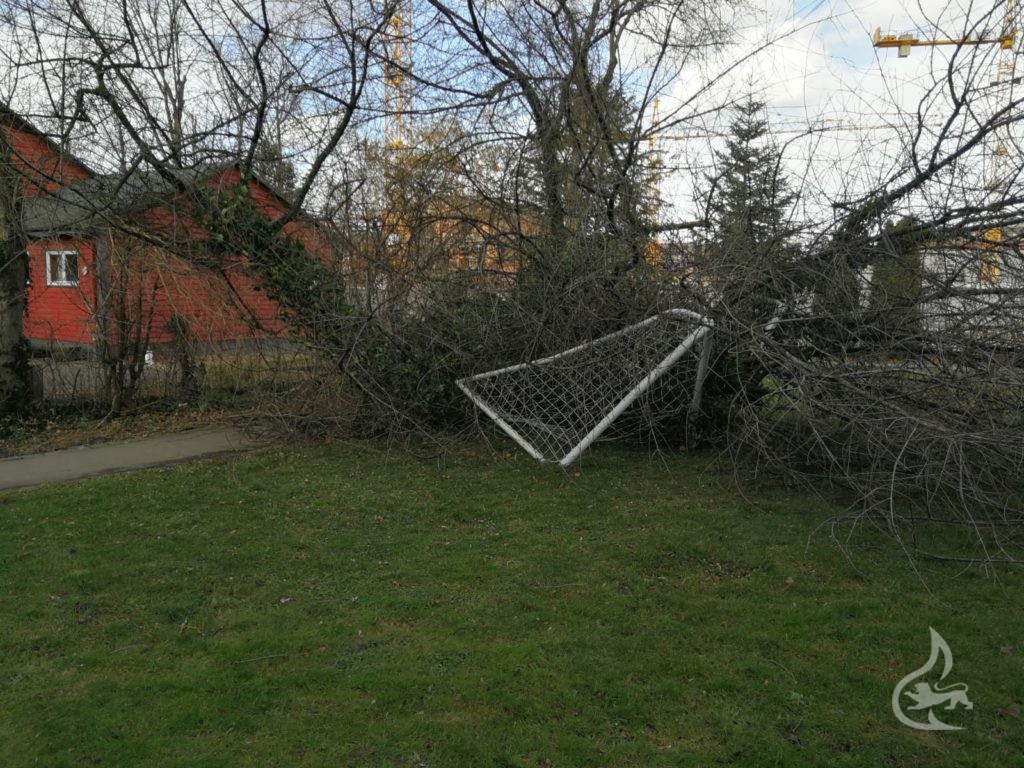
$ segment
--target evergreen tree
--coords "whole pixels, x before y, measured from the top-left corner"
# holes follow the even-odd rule
[[[794,255],[792,240],[794,232],[789,216],[797,198],[781,171],[781,155],[775,144],[770,140],[763,102],[748,99],[736,109],[725,151],[715,152],[723,171],[717,179],[709,179],[713,186],[710,205],[711,231],[709,254],[712,264],[719,266],[732,263],[743,266],[765,262],[780,263],[791,260]]]
[[[915,216],[905,216],[895,223],[887,222],[882,228],[887,236],[880,254],[876,255],[872,264],[868,305],[870,310],[867,320],[873,327],[869,329],[889,341],[897,341],[904,335],[919,330],[921,315],[920,303],[922,292],[922,259],[921,246],[932,233],[922,227]]]
[[[737,108],[725,150],[716,154],[721,166],[720,176],[708,180],[712,185],[709,208],[710,228],[703,250],[703,275],[717,299],[711,310],[715,323],[709,373],[703,384],[703,395],[699,409],[692,408],[687,415],[687,442],[720,441],[732,427],[739,409],[758,400],[764,393],[765,365],[746,340],[761,330],[778,311],[779,305],[792,301],[799,289],[799,264],[791,213],[796,198],[782,173],[780,150],[770,141],[763,103],[750,99]]]

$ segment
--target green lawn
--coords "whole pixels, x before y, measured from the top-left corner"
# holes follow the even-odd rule
[[[804,494],[776,492],[743,498],[697,454],[655,461],[623,451],[598,450],[577,475],[538,465],[523,457],[466,457],[444,462],[383,454],[368,447],[275,450],[235,462],[215,462],[0,495],[0,766],[619,766],[741,765],[976,766],[1020,765],[1024,751],[1024,574],[1006,568],[997,583],[979,571],[930,566],[924,588],[897,547],[867,534],[848,559],[816,527],[835,510]],[[898,725],[889,708],[893,685],[928,659],[928,626],[940,630],[956,656],[950,680],[968,682],[975,709],[946,716],[964,731],[926,734]]]

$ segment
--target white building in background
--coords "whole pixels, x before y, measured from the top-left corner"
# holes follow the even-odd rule
[[[925,249],[922,260],[923,272],[922,318],[927,329],[961,331],[969,335],[983,334],[1004,337],[1006,341],[1024,342],[1024,260],[1021,253],[1019,237],[1015,236],[1011,241],[974,243],[963,245]]]

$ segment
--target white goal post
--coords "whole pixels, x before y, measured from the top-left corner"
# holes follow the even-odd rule
[[[455,382],[463,393],[531,456],[540,461],[556,462],[563,467],[571,465],[639,398],[701,340],[707,341],[713,325],[711,319],[687,309],[669,309],[625,328],[543,358],[466,377]]]

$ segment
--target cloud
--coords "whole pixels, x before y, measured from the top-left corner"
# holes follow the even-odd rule
[[[721,148],[731,115],[721,108],[748,95],[765,102],[777,143],[784,148],[787,172],[800,184],[809,214],[826,215],[833,200],[866,193],[907,166],[909,143],[919,112],[927,126],[940,126],[952,109],[947,93],[941,86],[953,60],[956,82],[988,83],[998,46],[914,48],[909,58],[899,58],[894,49],[874,49],[871,36],[876,27],[899,34],[910,32],[921,38],[997,35],[1003,21],[1001,7],[928,0],[919,2],[867,0],[765,0],[734,23],[730,41],[721,45],[715,56],[677,79],[662,101],[663,112],[684,116],[688,110],[693,117],[666,134],[661,143],[667,166],[674,170],[663,180],[662,193],[670,202],[667,215],[686,219],[696,213],[693,193],[701,175],[714,167],[714,148]],[[998,92],[986,102],[978,97],[979,118],[998,106]],[[976,167],[984,165],[984,157],[977,157]]]

